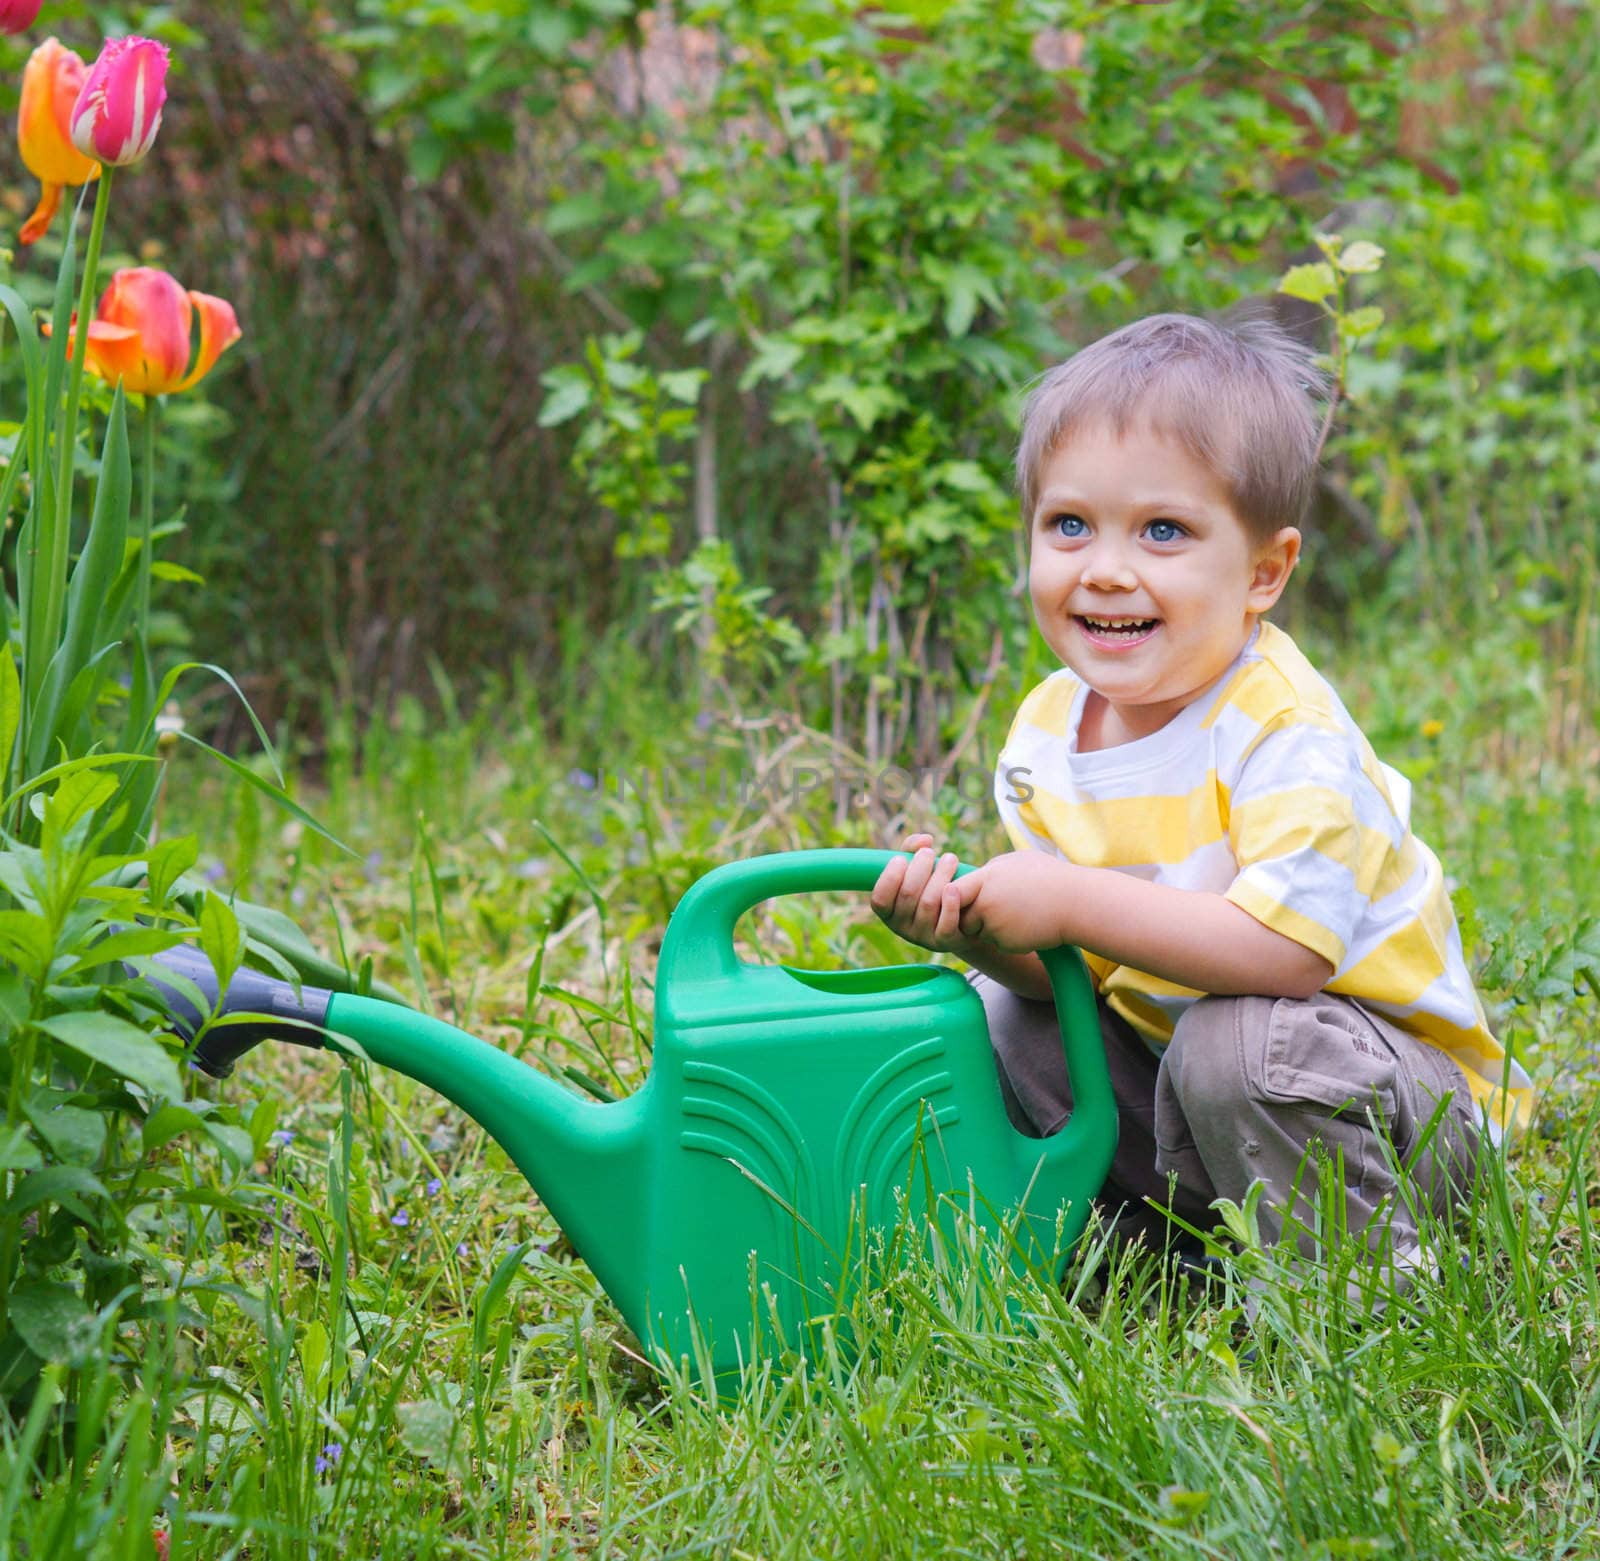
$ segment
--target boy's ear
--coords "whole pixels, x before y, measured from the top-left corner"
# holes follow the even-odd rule
[[[1257,554],[1247,599],[1248,610],[1255,613],[1263,613],[1273,606],[1282,592],[1298,560],[1302,540],[1300,531],[1293,526],[1279,529]]]

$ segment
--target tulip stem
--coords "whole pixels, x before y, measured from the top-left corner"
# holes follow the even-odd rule
[[[139,634],[148,644],[148,633],[152,571],[155,427],[160,399],[156,394],[146,392],[142,425],[142,497],[141,542],[138,567],[138,590],[137,623]]]
[[[46,631],[42,641],[51,655],[59,639],[64,615],[73,496],[72,483],[79,407],[99,258],[108,210],[113,168],[105,164],[101,170],[82,278],[76,324],[68,337],[72,347],[65,421],[58,436],[57,516],[52,542],[45,610]]]

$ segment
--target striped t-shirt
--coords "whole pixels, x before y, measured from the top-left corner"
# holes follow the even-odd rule
[[[1084,754],[1075,749],[1086,686],[1067,668],[1035,687],[1020,707],[997,766],[995,794],[1014,848],[1048,850],[1078,865],[1118,870],[1153,882],[1224,895],[1262,923],[1325,957],[1335,968],[1326,990],[1348,997],[1456,1059],[1492,1130],[1531,1111],[1531,1080],[1493,1038],[1471,981],[1439,862],[1409,828],[1409,783],[1378,760],[1337,696],[1283,631],[1263,621],[1239,657],[1219,679],[1159,731],[1136,741]],[[1158,1048],[1170,1039],[1178,1017],[1202,994],[1086,952],[1101,997]]]

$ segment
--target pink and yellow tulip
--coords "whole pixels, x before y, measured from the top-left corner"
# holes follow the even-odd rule
[[[24,69],[18,116],[18,143],[23,163],[43,185],[38,205],[21,230],[20,242],[25,245],[35,242],[48,230],[66,187],[81,185],[100,176],[100,164],[76,150],[70,138],[70,119],[86,78],[86,68],[79,56],[52,36],[34,50]]]
[[[154,267],[119,269],[102,296],[89,326],[86,367],[112,386],[120,382],[125,390],[151,396],[187,391],[209,373],[223,352],[242,336],[233,307],[223,299],[183,288],[167,273]],[[198,315],[200,344],[191,364],[191,326]]]
[[[159,131],[165,99],[169,52],[163,44],[135,36],[109,40],[90,69],[70,118],[70,137],[78,151],[104,165],[125,166],[140,161],[149,152]]]

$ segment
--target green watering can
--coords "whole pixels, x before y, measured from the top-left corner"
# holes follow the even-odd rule
[[[769,855],[722,866],[695,883],[671,917],[658,961],[653,1071],[635,1095],[609,1104],[581,1097],[510,1055],[443,1022],[385,1001],[291,985],[245,970],[234,976],[221,1010],[262,1017],[209,1029],[193,1059],[218,1077],[262,1038],[338,1047],[348,1037],[371,1059],[436,1089],[484,1127],[510,1155],[642,1341],[664,1358],[708,1361],[719,1378],[781,1339],[801,1349],[813,1319],[835,1312],[852,1258],[872,1235],[895,1226],[901,1192],[951,1230],[959,1207],[1010,1238],[1014,1265],[1063,1264],[1113,1157],[1116,1120],[1092,988],[1078,951],[1065,947],[1042,954],[1056,1000],[1076,1109],[1064,1129],[1047,1140],[1023,1137],[1006,1118],[980,997],[956,971],[924,964],[825,973],[743,962],[733,950],[734,925],[753,905],[781,895],[871,889],[891,853],[849,848]],[[204,956],[186,947],[160,957],[214,1003],[218,985]],[[162,988],[171,1008],[194,1029],[202,1015],[176,988]]]

